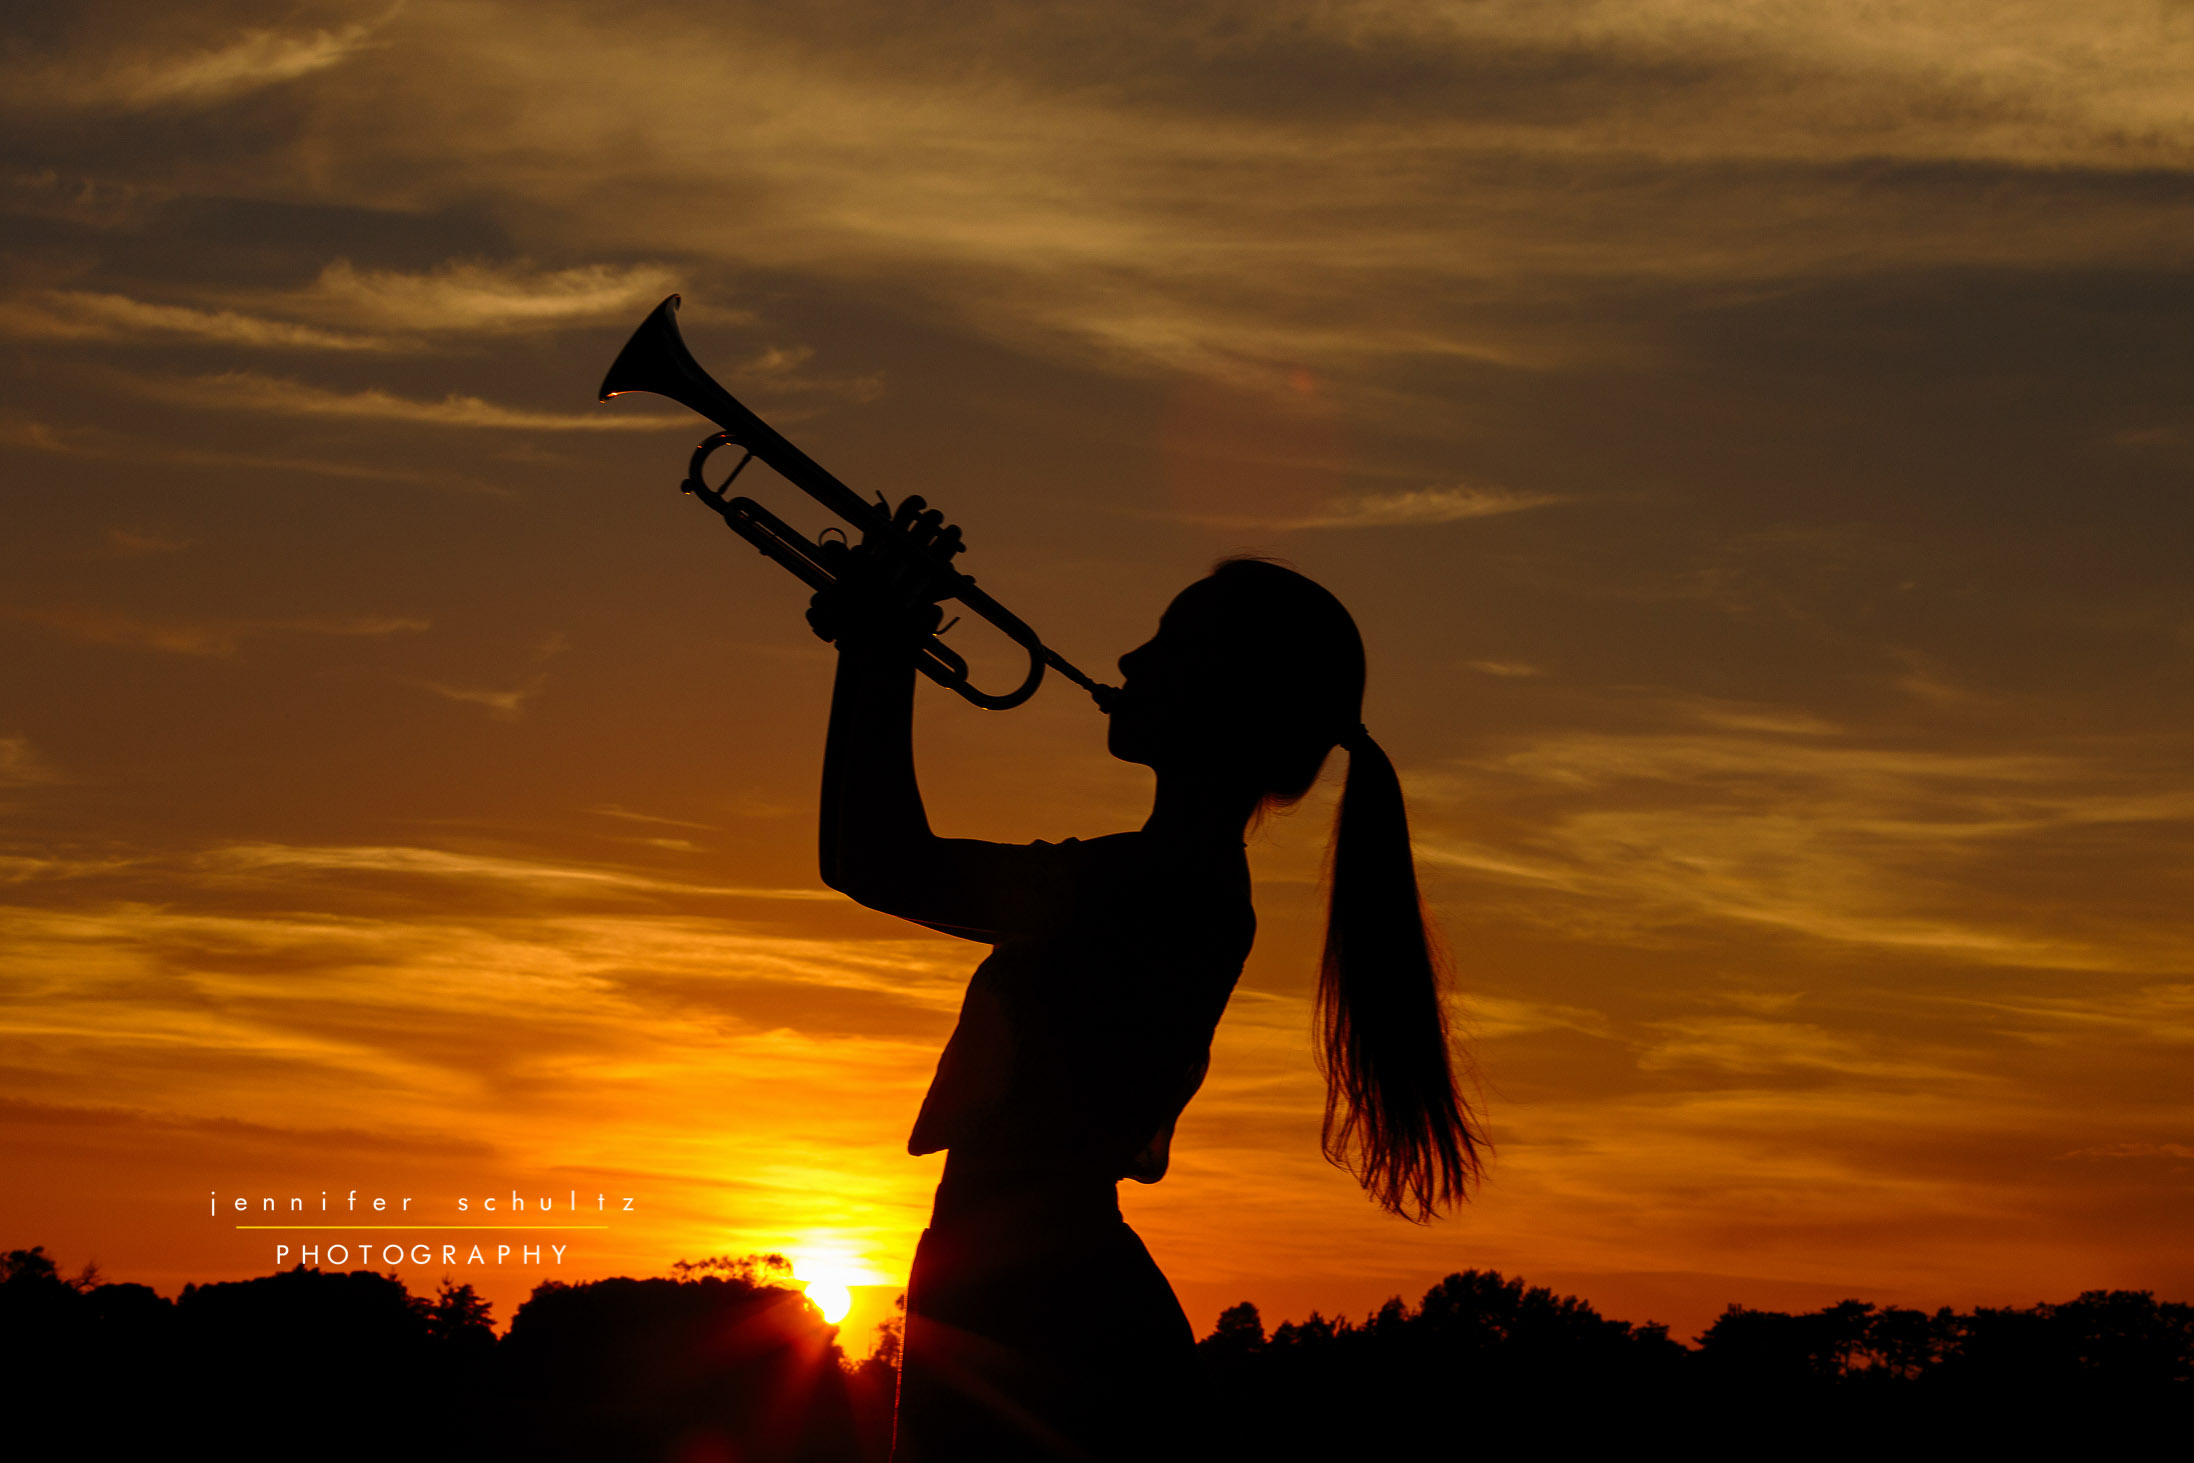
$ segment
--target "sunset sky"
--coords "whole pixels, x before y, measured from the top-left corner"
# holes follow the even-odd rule
[[[1122,1198],[1201,1332],[1224,1304],[1356,1315],[1462,1268],[1498,1268],[1691,1336],[1725,1306],[2033,1304],[2104,1286],[2194,1296],[2194,81],[2194,10],[2166,3],[1395,3],[227,4],[10,7],[0,98],[0,1239],[162,1288],[271,1270],[273,1239],[207,1214],[207,1196],[405,1195],[439,1222],[461,1196],[634,1195],[563,1267],[459,1270],[509,1312],[542,1275],[662,1274],[675,1259],[780,1249],[867,1281],[866,1319],[900,1286],[940,1163],[905,1156],[906,1132],[979,950],[854,907],[818,883],[812,818],[832,656],[803,627],[803,592],[676,491],[701,419],[655,398],[593,399],[625,334],[672,289],[692,348],[722,382],[861,493],[927,494],[966,529],[969,570],[1070,659],[1103,676],[1214,557],[1247,549],[1288,559],[1351,605],[1371,647],[1366,721],[1401,769],[1498,1156],[1476,1205],[1422,1229],[1382,1215],[1320,1153],[1309,1010],[1330,787],[1252,836],[1261,935],[1164,1182]],[[1108,759],[1089,699],[1056,681],[1019,712],[985,713],[925,685],[916,729],[932,821],[946,834],[1026,842],[1137,826],[1149,775]],[[761,496],[810,531],[822,510],[773,483]],[[974,624],[952,638],[1007,681]]]

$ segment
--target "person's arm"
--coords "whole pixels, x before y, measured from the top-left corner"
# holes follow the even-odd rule
[[[916,652],[941,618],[929,586],[894,560],[865,545],[841,557],[839,584],[817,595],[809,618],[819,633],[837,643],[839,655],[825,749],[819,829],[820,870],[824,883],[869,907],[976,939],[989,934],[988,899],[1004,849],[989,843],[938,838],[931,830],[919,788],[911,743]],[[948,559],[958,549],[958,532],[912,497],[896,513],[893,526]]]
[[[915,669],[911,654],[859,642],[840,646],[825,748],[819,834],[821,873],[825,884],[866,904],[894,912],[890,892],[902,871],[931,855],[938,840],[930,829],[913,762],[912,721]]]

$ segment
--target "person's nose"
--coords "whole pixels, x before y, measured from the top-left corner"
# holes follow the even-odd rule
[[[1123,678],[1134,675],[1138,666],[1146,664],[1149,659],[1148,653],[1150,646],[1146,643],[1120,656],[1117,662],[1118,669]]]

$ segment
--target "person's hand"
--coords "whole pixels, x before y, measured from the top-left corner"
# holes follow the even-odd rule
[[[959,528],[949,524],[919,496],[910,496],[899,505],[888,525],[870,529],[858,546],[829,541],[819,547],[836,582],[814,594],[806,617],[816,635],[845,649],[881,649],[911,653],[936,630],[943,616],[938,601],[956,592],[957,576],[937,574],[933,565],[947,563],[964,548]],[[903,543],[927,551],[927,561],[900,548]]]

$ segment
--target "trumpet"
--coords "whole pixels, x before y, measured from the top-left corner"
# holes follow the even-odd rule
[[[915,665],[930,679],[983,709],[1011,709],[1033,696],[1050,668],[1088,692],[1104,710],[1114,688],[1097,683],[1042,643],[1035,631],[951,566],[948,559],[915,544],[893,528],[888,505],[866,501],[768,425],[708,375],[687,349],[674,320],[681,296],[672,293],[641,323],[609,368],[600,388],[600,401],[629,392],[649,392],[669,398],[709,419],[722,429],[696,446],[682,488],[721,516],[732,530],[816,591],[829,587],[838,577],[817,542],[807,539],[751,498],[728,494],[741,472],[756,458],[887,551],[912,557],[929,583],[946,588],[938,599],[958,601],[968,612],[988,621],[1026,651],[1029,669],[1019,687],[1004,693],[985,692],[970,683],[968,662],[933,633],[919,648]],[[723,447],[737,447],[743,455],[721,485],[712,487],[703,475],[708,458]]]

